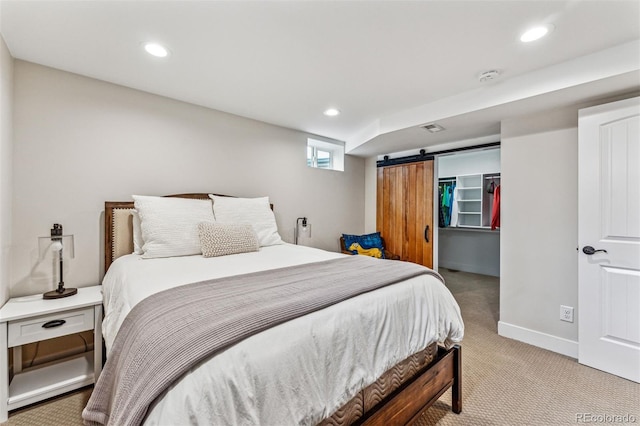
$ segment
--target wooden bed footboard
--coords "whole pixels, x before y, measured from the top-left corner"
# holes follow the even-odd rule
[[[438,356],[434,361],[369,411],[355,424],[370,426],[378,425],[383,426],[412,424],[424,411],[438,400],[448,389],[452,387],[452,412],[459,414],[462,410],[461,351],[460,345],[456,345],[450,349],[438,348]]]

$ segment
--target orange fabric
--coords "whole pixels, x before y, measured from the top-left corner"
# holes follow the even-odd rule
[[[494,230],[500,226],[500,190],[501,186],[499,184],[494,191],[494,201],[492,210],[491,223],[491,229]]]

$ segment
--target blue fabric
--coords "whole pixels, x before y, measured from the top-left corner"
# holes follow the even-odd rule
[[[451,216],[453,205],[456,201],[453,196],[453,192],[456,186],[455,184],[450,184],[446,183],[439,186],[440,207],[439,210],[439,221],[440,227],[449,227],[451,220]]]
[[[372,250],[370,255],[377,257],[384,258],[384,253],[381,236],[379,232],[363,235],[359,235],[341,234],[345,242],[345,248],[353,254],[366,254],[364,253],[359,253],[358,250],[350,250],[350,247],[355,243],[359,245],[364,250],[375,249],[379,249],[379,256],[377,251]]]

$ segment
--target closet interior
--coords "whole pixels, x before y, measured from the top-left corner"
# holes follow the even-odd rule
[[[495,199],[499,196],[500,172],[466,175],[452,177],[438,178],[440,203],[443,207],[439,213],[439,227],[483,228],[496,229],[499,225],[499,209],[494,210],[494,202],[500,203]]]
[[[495,276],[499,276],[500,239],[499,234],[501,180],[500,167],[500,148],[463,152],[438,157],[438,194],[436,198],[438,217],[438,266],[444,268]]]

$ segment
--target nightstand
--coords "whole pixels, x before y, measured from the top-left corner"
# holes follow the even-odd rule
[[[0,310],[0,339],[2,346],[0,350],[0,422],[5,422],[8,417],[8,411],[94,383],[100,374],[102,366],[102,291],[101,286],[78,288],[77,295],[59,299],[45,300],[39,295],[10,299]],[[94,330],[94,351],[69,357],[22,371],[21,362],[15,362],[22,359],[22,345],[76,333],[87,330]],[[14,379],[9,383],[8,351],[11,347],[14,352]]]

